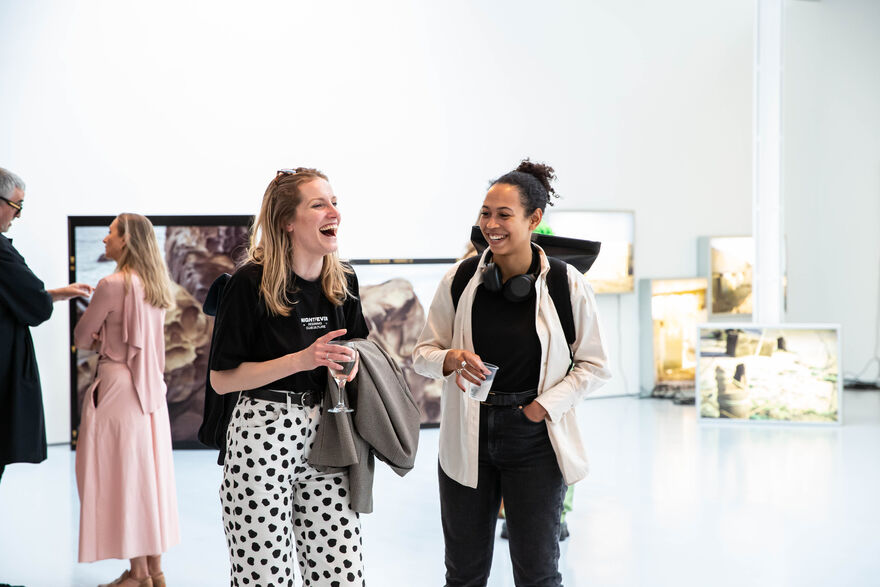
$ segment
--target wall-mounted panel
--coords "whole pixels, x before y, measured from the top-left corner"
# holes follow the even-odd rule
[[[634,211],[624,211],[553,210],[548,208],[544,217],[544,222],[552,231],[554,235],[602,242],[600,254],[588,272],[587,277],[596,294],[619,293],[629,293],[634,291]]]

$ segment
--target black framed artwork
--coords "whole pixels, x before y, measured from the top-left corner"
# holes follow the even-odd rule
[[[412,350],[425,323],[428,311],[438,285],[445,274],[458,260],[453,258],[425,258],[421,259],[350,259],[358,277],[363,312],[370,330],[369,338],[378,344],[398,362],[415,400],[420,409],[422,427],[439,427],[442,381],[429,379],[417,374],[413,369]]]
[[[166,353],[165,381],[174,448],[203,448],[197,439],[197,432],[202,420],[213,318],[202,313],[202,306],[211,284],[221,273],[233,271],[236,264],[246,253],[249,229],[254,217],[245,215],[203,216],[148,216],[154,226],[158,242],[171,276],[175,305],[166,312],[165,331]],[[68,221],[69,281],[87,283],[93,286],[115,270],[115,263],[104,256],[103,240],[115,216],[69,216]],[[82,397],[94,377],[98,357],[93,351],[76,349],[73,339],[73,329],[89,303],[85,300],[75,298],[70,305],[71,446],[76,446]]]

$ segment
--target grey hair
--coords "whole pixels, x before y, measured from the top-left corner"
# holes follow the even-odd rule
[[[25,190],[25,184],[19,176],[1,167],[0,168],[0,197],[8,199],[12,198],[15,188],[20,189],[23,193]]]

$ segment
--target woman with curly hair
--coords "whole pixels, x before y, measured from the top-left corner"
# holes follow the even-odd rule
[[[587,463],[575,413],[576,403],[610,378],[598,325],[595,298],[582,273],[570,265],[561,267],[569,291],[576,336],[570,348],[548,287],[549,260],[542,249],[530,241],[554,192],[550,182],[555,176],[552,168],[525,160],[515,169],[492,182],[480,209],[479,228],[489,245],[455,304],[451,289],[459,267],[451,268],[439,285],[424,328],[413,353],[415,370],[423,375],[444,380],[439,451],[440,502],[445,545],[446,581],[447,587],[482,586],[488,582],[498,511],[503,494],[515,584],[519,586],[559,586],[562,578],[558,571],[560,520],[566,487],[587,475]],[[466,392],[471,385],[480,385],[489,373],[485,363],[499,366],[488,396],[484,401],[471,400]]]

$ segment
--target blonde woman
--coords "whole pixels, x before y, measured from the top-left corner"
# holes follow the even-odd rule
[[[81,503],[79,561],[88,562],[112,558],[130,559],[130,569],[108,585],[151,587],[165,587],[160,555],[180,541],[169,420],[163,376],[165,358],[164,331],[165,310],[173,305],[170,282],[150,220],[137,214],[120,214],[111,224],[104,242],[106,256],[117,262],[117,271],[99,282],[88,308],[74,330],[77,347],[96,349],[100,355],[96,379],[84,396],[76,459],[76,474]]]
[[[323,413],[322,400],[328,378],[327,368],[342,369],[337,361],[356,361],[355,351],[330,342],[335,338],[367,338],[368,332],[358,297],[358,283],[352,268],[342,264],[337,255],[337,234],[341,219],[335,195],[325,175],[314,168],[280,170],[265,191],[260,214],[253,228],[248,261],[233,274],[224,290],[217,313],[211,362],[211,384],[219,394],[242,392],[227,429],[224,476],[220,491],[233,585],[294,585],[294,552],[305,586],[364,585],[359,516],[351,507],[348,469],[318,470],[307,462],[321,419],[341,416]]]

